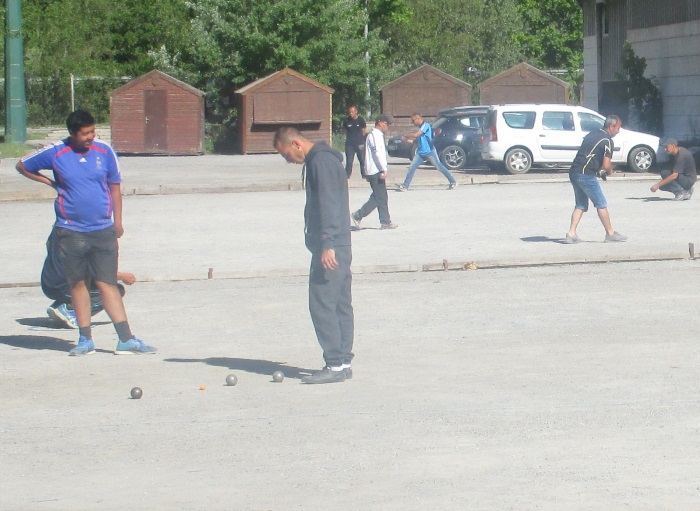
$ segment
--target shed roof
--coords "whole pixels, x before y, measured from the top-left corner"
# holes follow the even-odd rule
[[[506,77],[523,70],[526,70],[545,79],[568,89],[568,83],[541,70],[524,62],[522,62],[480,83],[479,88],[501,80]]]
[[[201,96],[205,96],[204,92],[181,81],[163,72],[155,69],[111,91],[109,96],[112,96],[139,84],[154,77],[158,77],[188,92]]]
[[[280,79],[287,75],[293,76],[313,86],[321,89],[331,94],[335,91],[333,89],[289,68],[285,68],[275,72],[265,77],[260,78],[235,91],[237,94],[245,95],[254,91],[270,82]]]
[[[461,87],[471,89],[471,85],[430,65],[425,64],[418,68],[405,74],[380,88],[380,91],[394,87],[400,84],[401,82],[414,75],[428,71],[433,73],[448,81],[449,81]]]

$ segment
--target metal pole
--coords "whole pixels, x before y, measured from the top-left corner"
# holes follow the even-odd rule
[[[75,111],[75,91],[74,80],[74,76],[71,72],[70,77],[70,87],[71,107],[71,112]]]
[[[366,0],[365,5],[366,9],[367,21],[364,27],[364,40],[367,47],[365,54],[366,65],[367,65],[366,84],[367,92],[366,90],[367,108],[367,119],[371,119],[371,94],[370,71],[370,54],[368,44],[369,26],[370,4],[370,0]]]
[[[6,0],[5,64],[5,105],[6,109],[5,130],[5,140],[13,142],[25,142],[27,137],[26,130],[26,103],[23,54],[23,46],[21,26],[21,0]]]

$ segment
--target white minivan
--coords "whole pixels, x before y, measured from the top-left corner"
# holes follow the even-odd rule
[[[481,152],[483,161],[493,170],[504,168],[512,174],[526,173],[535,165],[552,167],[556,165],[571,164],[586,134],[603,127],[605,118],[598,113],[580,106],[557,104],[511,104],[490,106],[484,123]],[[660,139],[653,135],[628,130],[623,127],[613,139],[614,144],[613,163],[624,163],[637,172],[647,172],[655,162],[659,149]]]

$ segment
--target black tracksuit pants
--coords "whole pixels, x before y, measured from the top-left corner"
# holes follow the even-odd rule
[[[309,310],[319,343],[323,350],[323,355],[326,365],[330,367],[337,367],[343,364],[349,364],[354,356],[352,352],[354,332],[354,318],[352,305],[351,286],[352,276],[350,268],[352,257],[351,246],[340,246],[335,248],[335,255],[340,267],[334,270],[325,270],[320,262],[321,250],[313,251],[312,256],[309,279]]]

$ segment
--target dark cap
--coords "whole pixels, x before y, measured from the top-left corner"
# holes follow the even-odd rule
[[[393,122],[390,116],[382,114],[377,117],[376,122],[375,124],[379,122],[385,122],[389,125],[391,125],[394,123]]]
[[[667,137],[669,138],[665,138],[662,143],[662,146],[665,147],[669,145],[673,145],[678,146],[678,142],[675,138]]]

